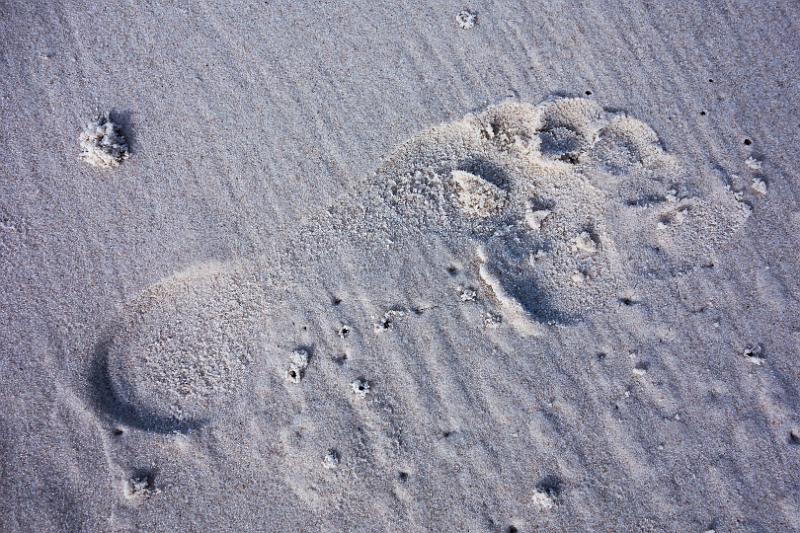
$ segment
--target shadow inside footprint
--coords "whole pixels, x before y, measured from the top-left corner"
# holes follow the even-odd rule
[[[557,295],[546,289],[546,281],[542,276],[542,271],[531,263],[531,251],[537,247],[526,241],[511,237],[492,242],[486,249],[485,271],[492,279],[491,285],[500,302],[519,307],[532,319],[541,323],[574,323],[577,317],[563,309],[559,304]],[[509,298],[512,302],[501,302]]]
[[[195,419],[183,420],[143,412],[121,398],[115,392],[109,372],[108,363],[108,355],[111,342],[111,336],[107,336],[95,346],[92,358],[89,379],[89,389],[88,393],[89,401],[97,412],[101,413],[117,423],[145,431],[160,433],[185,432],[197,429],[205,425],[208,421]]]
[[[589,146],[589,141],[582,135],[576,131],[567,127],[562,126],[558,126],[548,129],[544,129],[539,132],[540,146],[540,151],[545,157],[558,160],[572,164],[577,164],[581,154],[585,152]]]
[[[467,159],[461,162],[456,168],[456,170],[464,171],[477,176],[496,186],[504,191],[508,192],[510,185],[510,180],[506,171],[500,166],[490,161],[476,157]]]

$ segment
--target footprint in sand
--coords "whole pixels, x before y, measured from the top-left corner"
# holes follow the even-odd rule
[[[422,132],[399,147],[377,171],[374,184],[383,201],[421,232],[466,236],[472,242],[480,276],[515,322],[566,323],[616,300],[630,279],[645,276],[661,278],[679,275],[712,262],[713,252],[733,235],[749,214],[732,193],[710,178],[685,171],[676,159],[664,151],[654,130],[639,120],[607,110],[585,98],[556,98],[534,105],[516,102],[503,103],[478,114]]]
[[[265,305],[259,298],[260,291],[248,282],[214,266],[205,265],[182,272],[148,287],[129,302],[102,353],[108,381],[122,413],[126,414],[130,422],[145,429],[166,430],[200,425],[215,418],[246,391],[250,367],[261,345],[256,323]]]
[[[445,242],[457,242],[468,256],[456,259],[472,267],[494,295],[506,319],[525,333],[539,333],[541,324],[568,323],[618,300],[633,278],[675,276],[708,264],[717,248],[730,238],[744,221],[748,213],[726,188],[705,176],[688,174],[661,146],[656,135],[646,124],[627,116],[606,111],[592,101],[580,98],[560,98],[533,105],[517,102],[503,103],[478,114],[422,132],[401,145],[377,171],[371,184],[379,202],[401,217],[403,230],[441,236]],[[260,287],[224,268],[198,266],[151,285],[129,303],[109,341],[101,348],[105,373],[120,409],[142,427],[167,429],[201,424],[220,415],[249,389],[250,365],[265,340],[257,324],[270,307]],[[361,227],[353,217],[342,231]]]

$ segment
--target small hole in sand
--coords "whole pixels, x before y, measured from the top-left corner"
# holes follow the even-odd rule
[[[137,469],[131,473],[124,488],[125,496],[130,499],[135,498],[145,498],[161,492],[155,486],[155,471],[146,469]]]
[[[512,525],[507,527],[506,530],[507,533],[518,533],[518,528]]]
[[[548,494],[553,498],[556,498],[560,496],[562,491],[562,487],[563,483],[559,477],[550,475],[545,477],[537,484],[537,488],[542,491]]]
[[[744,142],[744,145],[749,146],[753,143],[752,142],[751,139],[747,138],[745,138],[743,142]]]
[[[623,297],[619,299],[621,303],[627,306],[631,306],[635,304],[636,303],[632,298],[628,297]]]
[[[452,265],[447,268],[448,275],[449,273],[451,276],[455,276],[458,272],[458,268],[456,266],[452,266]]]
[[[399,471],[398,477],[401,482],[405,482],[408,480],[409,476],[410,475],[406,472],[402,471],[400,473]]]
[[[596,355],[598,360],[602,361],[606,359],[607,357],[607,353],[603,352],[598,352]]]
[[[333,298],[332,300],[332,304],[335,306],[337,306],[341,304],[342,302],[343,301],[339,298]]]
[[[340,456],[337,450],[329,448],[323,458],[322,462],[324,469],[334,469],[339,465],[340,461]]]
[[[370,391],[370,384],[364,378],[359,378],[351,383],[351,387],[354,393],[361,398],[365,398]]]
[[[714,80],[710,78],[708,80],[709,83],[714,83]]]
[[[121,436],[123,433],[124,435],[124,430],[121,428],[115,428],[112,430],[112,434],[115,436]]]
[[[593,94],[591,90],[586,90],[585,93],[586,96],[591,96]]]
[[[702,116],[706,116],[707,112],[706,114],[706,111],[701,111],[700,114]]]

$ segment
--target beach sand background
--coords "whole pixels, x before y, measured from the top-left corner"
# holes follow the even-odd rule
[[[792,2],[415,2],[116,2],[0,2],[0,531],[800,531],[799,229],[800,9]],[[564,215],[544,247],[603,257],[598,282],[585,285],[557,261],[522,271],[538,211],[526,202],[541,191],[563,191]],[[581,97],[600,139],[613,117],[634,117],[644,125],[603,158],[595,148],[577,148],[547,121],[547,106],[558,97]],[[108,112],[128,141],[131,156],[115,169],[98,169],[81,162],[78,136],[98,113]],[[654,254],[636,213],[664,215],[654,203],[692,201],[702,199],[699,218],[664,241],[665,255]],[[570,213],[591,216],[602,228],[588,242],[569,223]],[[433,168],[445,185],[407,180],[417,167]],[[648,193],[655,175],[684,190]],[[511,149],[496,144],[519,117],[531,118],[510,136]],[[464,30],[455,17],[466,8],[477,14],[477,24]],[[572,107],[552,120],[578,120]]]

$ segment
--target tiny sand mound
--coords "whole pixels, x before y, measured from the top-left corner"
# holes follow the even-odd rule
[[[79,137],[81,151],[80,158],[88,164],[97,168],[106,169],[117,167],[130,156],[127,141],[116,124],[112,122],[108,113],[99,116],[87,125]]]

